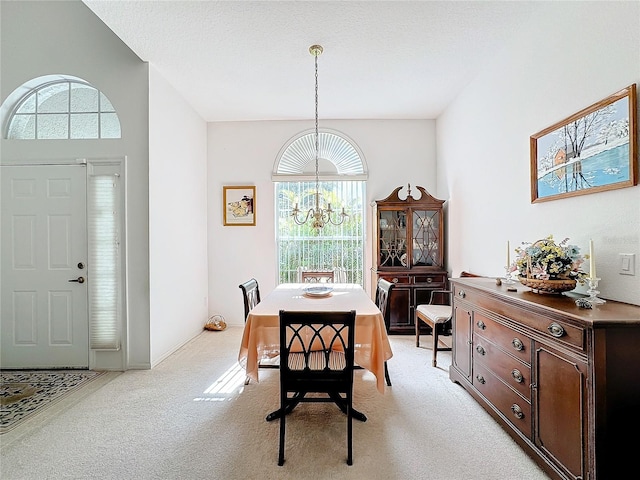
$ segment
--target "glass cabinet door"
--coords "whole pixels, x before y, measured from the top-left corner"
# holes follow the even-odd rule
[[[408,267],[407,256],[407,216],[405,210],[379,210],[378,214],[379,240],[379,257],[378,266],[385,267]]]
[[[441,252],[439,251],[440,237],[440,210],[414,210],[412,222],[412,266],[433,266],[442,267]]]

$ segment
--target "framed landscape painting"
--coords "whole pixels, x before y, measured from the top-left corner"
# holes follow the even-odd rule
[[[531,202],[533,203],[598,192],[637,185],[638,180],[637,139],[637,112],[636,83],[530,137],[531,157]]]
[[[223,186],[223,204],[224,226],[256,226],[255,205],[256,186]]]

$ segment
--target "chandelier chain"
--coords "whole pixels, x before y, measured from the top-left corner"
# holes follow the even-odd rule
[[[311,219],[311,225],[317,233],[328,223],[335,225],[341,225],[348,216],[344,210],[344,206],[336,219],[330,203],[329,202],[326,209],[320,208],[319,166],[319,142],[318,87],[318,56],[324,51],[321,45],[312,45],[309,49],[310,53],[315,56],[315,182],[316,186],[315,197],[315,207],[310,208],[305,215],[299,216],[301,212],[296,202],[292,211],[291,216],[297,225],[304,225]]]
[[[316,210],[319,206],[319,138],[318,117],[319,119],[318,110],[318,59],[319,54],[314,54],[315,60],[315,165],[316,187]]]

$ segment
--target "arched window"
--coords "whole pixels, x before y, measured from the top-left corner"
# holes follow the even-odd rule
[[[13,92],[2,105],[3,118],[6,118],[3,138],[24,140],[41,139],[106,139],[121,138],[121,130],[119,118],[113,106],[106,95],[82,79],[60,75],[41,77],[27,82]]]
[[[299,267],[310,270],[329,270],[340,269],[345,275],[339,280],[364,285],[365,209],[365,190],[367,175],[366,165],[361,154],[354,143],[339,132],[325,130],[319,132],[319,179],[320,205],[326,208],[328,203],[339,212],[343,207],[349,216],[342,225],[325,225],[319,233],[309,225],[297,225],[290,215],[296,202],[303,213],[314,205],[316,189],[315,174],[315,132],[304,132],[290,140],[279,153],[272,176],[275,182],[276,210],[276,241],[278,264],[278,283],[297,282]]]

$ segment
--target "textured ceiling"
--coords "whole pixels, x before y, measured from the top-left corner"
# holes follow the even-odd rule
[[[314,60],[308,49],[311,44],[321,44],[325,51],[319,58],[319,117],[327,119],[434,119],[510,40],[529,19],[536,2],[502,1],[182,1],[83,0],[85,4],[143,60],[150,62],[206,121],[292,120],[314,118]]]

